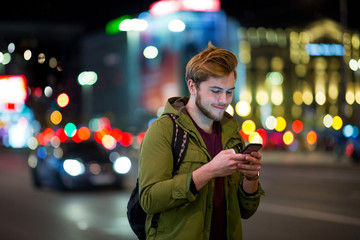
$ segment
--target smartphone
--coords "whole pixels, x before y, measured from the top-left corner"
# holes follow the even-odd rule
[[[243,154],[250,154],[252,152],[257,152],[262,148],[262,144],[256,143],[251,143],[247,145],[241,152]]]

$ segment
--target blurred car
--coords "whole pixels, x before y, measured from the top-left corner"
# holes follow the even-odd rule
[[[360,164],[360,139],[358,138],[359,139],[354,139],[350,141],[349,142],[348,147],[350,147],[351,157],[353,162],[358,164],[359,162]]]
[[[30,167],[34,186],[38,188],[43,187],[52,187],[60,190],[73,189],[88,189],[92,187],[107,186],[122,187],[124,176],[130,169],[131,163],[130,159],[125,156],[121,156],[116,152],[111,153],[96,142],[85,142],[77,143],[73,142],[63,143],[58,147],[48,146],[40,146],[29,155],[28,163]]]

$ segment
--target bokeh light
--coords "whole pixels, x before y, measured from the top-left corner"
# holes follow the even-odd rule
[[[354,145],[352,143],[348,143],[345,148],[345,151],[346,155],[350,157],[354,152]]]
[[[259,105],[266,105],[269,101],[269,95],[267,91],[263,90],[259,90],[258,92],[257,90],[256,96],[256,100]]]
[[[323,119],[323,123],[326,128],[330,128],[331,127],[333,123],[333,119],[331,115],[327,114],[326,114]]]
[[[169,30],[173,32],[181,32],[185,30],[185,26],[186,27],[184,22],[178,19],[173,19],[175,20],[171,20],[168,25]]]
[[[248,139],[249,143],[258,143],[262,144],[263,143],[263,139],[262,138],[258,132],[254,132],[250,133],[250,134]]]
[[[230,114],[232,117],[234,114],[234,109],[231,104],[229,104],[226,110],[226,112]]]
[[[250,104],[246,101],[238,101],[240,102],[236,103],[235,108],[236,113],[240,116],[243,117],[249,116],[250,112],[251,112],[251,108]]]
[[[39,64],[43,64],[45,62],[46,58],[44,53],[39,53],[38,58],[38,62]]]
[[[73,137],[76,133],[77,129],[75,125],[76,124],[71,123],[67,123],[64,128],[65,132],[68,137]]]
[[[110,134],[112,135],[117,142],[120,142],[123,136],[123,134],[121,130],[119,129],[112,129]]]
[[[316,135],[315,131],[312,130],[308,132],[307,137],[307,139],[306,137],[308,143],[311,145],[315,144],[317,140],[317,133]]]
[[[122,156],[116,159],[114,164],[113,167],[115,171],[121,174],[125,174],[128,173],[131,167],[131,161],[128,157],[124,156]]]
[[[131,134],[127,132],[123,132],[123,134],[122,138],[119,143],[122,145],[122,146],[127,147],[131,145],[133,141],[133,136]]]
[[[27,61],[31,59],[32,55],[32,54],[31,50],[27,49],[26,51],[25,49],[24,55],[24,59]]]
[[[143,54],[145,57],[145,58],[149,59],[153,59],[157,57],[158,55],[158,49],[156,47],[152,46],[149,46],[145,48],[143,52]]]
[[[89,139],[91,135],[91,133],[90,129],[84,126],[83,126],[79,128],[77,132],[78,135],[81,140],[85,141]]]
[[[142,132],[138,134],[137,137],[137,142],[140,146],[142,142],[142,141],[145,136],[146,132]]]
[[[101,141],[102,145],[107,149],[111,150],[115,148],[116,146],[116,142],[115,138],[110,135],[104,135]]]
[[[263,146],[267,145],[268,140],[267,133],[264,129],[260,128],[255,131],[260,135],[260,136],[262,140],[261,139],[261,143],[263,144]]]
[[[282,132],[286,127],[286,120],[282,117],[277,117],[276,119],[276,123],[275,130],[279,132]]]
[[[293,95],[293,100],[296,105],[301,105],[303,102],[303,97],[301,92],[299,91],[295,91]]]
[[[65,130],[62,128],[60,128],[56,130],[55,134],[60,140],[60,142],[65,142],[67,140],[68,136],[66,134]]]
[[[333,118],[332,127],[336,130],[342,129],[341,128],[343,124],[342,118],[340,116],[336,116]]]
[[[249,135],[244,133],[242,129],[239,131],[239,132],[242,137],[244,141],[248,141]]]
[[[265,123],[265,127],[270,130],[274,130],[277,124],[277,121],[275,117],[273,116],[268,116],[266,119]]]
[[[85,72],[81,72],[78,76],[78,83],[83,86],[88,85],[90,86],[95,84],[97,82],[98,78],[98,76],[96,72],[92,71],[83,71]]]
[[[243,132],[247,135],[249,135],[256,130],[256,126],[254,122],[255,121],[249,120],[247,120],[243,122],[242,127],[243,128],[241,128]]]
[[[293,122],[292,127],[292,128],[295,133],[300,133],[303,129],[303,123],[299,120],[297,120]]]
[[[283,136],[283,142],[287,145],[289,145],[293,143],[294,139],[294,134],[290,131],[286,131]]]
[[[43,132],[44,138],[44,142],[45,144],[50,142],[53,136],[55,136],[55,134],[54,130],[50,128],[46,128]]]
[[[57,98],[57,102],[58,106],[62,108],[66,107],[69,103],[69,96],[65,93],[61,93]]]
[[[57,111],[53,111],[50,116],[50,118],[51,122],[55,125],[58,125],[62,120],[62,115],[59,111],[55,110]]]

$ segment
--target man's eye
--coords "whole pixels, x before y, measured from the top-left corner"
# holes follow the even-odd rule
[[[219,90],[210,90],[214,93],[219,93]]]

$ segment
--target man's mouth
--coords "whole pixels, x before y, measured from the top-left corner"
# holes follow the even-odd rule
[[[214,107],[215,108],[219,110],[220,111],[225,111],[226,109],[226,105],[213,105]]]

